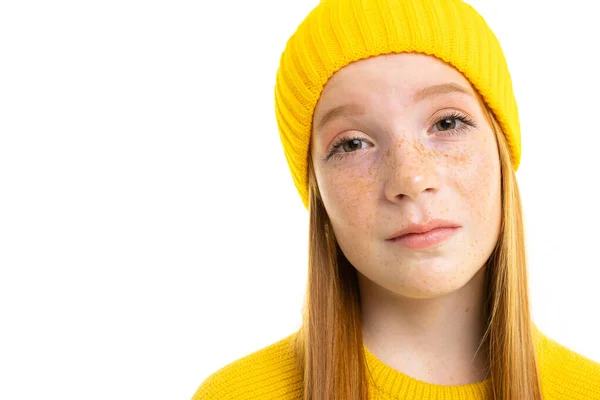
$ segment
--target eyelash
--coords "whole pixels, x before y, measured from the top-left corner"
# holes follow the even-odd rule
[[[454,111],[446,115],[439,118],[434,125],[444,120],[448,119],[461,121],[464,124],[460,127],[447,131],[440,131],[444,137],[459,135],[465,130],[471,129],[469,127],[477,127],[476,123],[465,115]],[[348,154],[357,153],[357,151],[333,154],[336,150],[348,142],[355,140],[364,141],[364,139],[358,136],[342,136],[333,143],[324,161],[331,159],[329,158],[339,159],[347,156],[343,154]]]

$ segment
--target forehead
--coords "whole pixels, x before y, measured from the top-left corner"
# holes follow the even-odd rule
[[[355,95],[375,93],[383,90],[392,91],[399,96],[413,96],[416,90],[429,86],[452,83],[457,84],[468,89],[470,94],[474,93],[468,80],[452,66],[433,56],[416,53],[401,53],[372,57],[354,62],[338,70],[327,82],[321,94],[321,99],[327,100],[332,95],[345,97]]]

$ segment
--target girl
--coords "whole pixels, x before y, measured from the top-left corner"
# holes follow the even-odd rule
[[[462,0],[323,0],[306,18],[289,40],[282,56],[275,87],[276,116],[286,158],[299,193],[310,215],[309,276],[303,326],[297,333],[218,370],[202,384],[194,399],[213,399],[600,399],[600,365],[570,350],[543,335],[531,321],[520,197],[515,174],[521,158],[519,120],[509,72],[500,44],[482,17]]]

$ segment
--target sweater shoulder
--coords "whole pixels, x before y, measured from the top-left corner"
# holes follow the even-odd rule
[[[590,359],[570,349],[547,336],[542,334],[538,356],[542,386],[545,399],[577,400],[582,399],[600,399],[600,363]]]
[[[269,399],[298,399],[302,397],[302,377],[297,366],[297,359],[293,347],[297,332],[228,364],[211,374],[200,386],[191,400],[203,400],[254,399],[258,400]]]

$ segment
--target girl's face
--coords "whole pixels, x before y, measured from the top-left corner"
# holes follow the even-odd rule
[[[501,188],[499,155],[495,136],[474,91],[465,77],[452,67],[434,57],[412,53],[404,53],[374,57],[353,63],[336,72],[325,86],[314,113],[311,153],[320,193],[341,250],[360,274],[376,284],[398,295],[415,298],[430,298],[453,291],[465,285],[486,262],[497,242],[501,220]],[[461,227],[448,231],[451,235],[441,242],[417,247],[408,242],[388,240],[410,224],[425,224],[436,219],[450,221]]]

